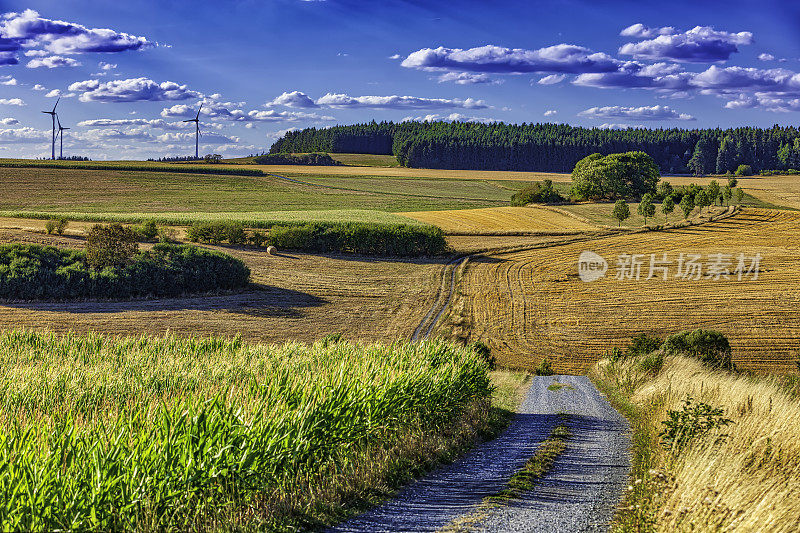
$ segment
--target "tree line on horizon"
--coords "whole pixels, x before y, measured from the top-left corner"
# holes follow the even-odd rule
[[[741,165],[749,165],[755,171],[800,169],[800,128],[776,125],[768,129],[751,127],[724,129],[651,129],[641,128],[618,130],[578,127],[561,124],[523,124],[451,122],[373,122],[368,123],[289,131],[272,145],[270,153],[297,153],[320,152],[394,155],[402,166],[449,169],[503,170],[531,170],[557,172],[571,172],[577,162],[587,156],[596,153],[607,154],[642,150],[652,157],[662,173],[691,173],[696,175],[732,173]]]

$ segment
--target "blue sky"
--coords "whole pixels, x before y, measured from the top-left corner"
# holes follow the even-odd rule
[[[60,93],[59,115],[69,129],[64,141],[65,155],[87,155],[94,159],[138,158],[192,154],[195,137],[185,121],[203,100],[201,151],[234,156],[265,150],[285,129],[379,120],[462,120],[520,122],[559,122],[592,127],[694,127],[796,125],[800,110],[800,9],[789,2],[658,2],[565,0],[550,2],[292,0],[232,1],[0,1],[0,157],[41,157],[49,154],[49,118],[39,111],[51,108]]]

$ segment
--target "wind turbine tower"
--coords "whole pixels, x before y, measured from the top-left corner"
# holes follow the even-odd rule
[[[52,128],[51,159],[55,161],[55,151],[56,129],[56,108],[60,100],[60,96],[56,102],[52,111],[41,111],[43,113],[51,115],[52,123]]]
[[[63,133],[66,129],[67,130],[71,128],[62,127],[60,121],[56,115],[56,119],[58,126],[58,133],[60,136],[60,155],[59,159],[63,159]]]
[[[202,103],[201,103],[196,116],[195,119],[189,119],[182,122],[194,122],[196,129],[196,142],[195,159],[199,159],[199,136],[201,135],[199,125],[199,115],[202,108]]]

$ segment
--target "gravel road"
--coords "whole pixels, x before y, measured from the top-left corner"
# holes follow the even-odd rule
[[[535,531],[604,531],[626,483],[630,465],[628,423],[608,403],[586,377],[570,376],[534,377],[526,396],[510,426],[497,438],[480,446],[459,460],[411,484],[393,499],[330,530],[336,532],[434,532],[476,511],[484,498],[502,490],[513,473],[519,469],[559,422],[559,413],[568,414],[572,436],[549,474],[519,500],[490,508],[471,521],[470,531],[514,532]],[[547,390],[554,381],[570,386],[557,390]]]

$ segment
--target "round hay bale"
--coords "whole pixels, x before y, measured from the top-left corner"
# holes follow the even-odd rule
[[[270,245],[270,246],[267,247],[267,250],[266,250],[269,255],[275,255],[277,254],[277,250],[275,246]]]

